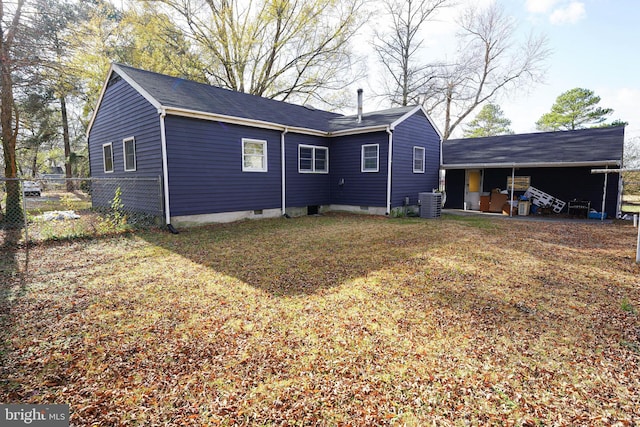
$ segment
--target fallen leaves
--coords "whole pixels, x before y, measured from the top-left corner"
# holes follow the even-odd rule
[[[626,225],[534,223],[512,221],[386,220],[357,216],[334,215],[290,220],[267,220],[189,229],[178,235],[149,233],[31,248],[27,271],[23,253],[3,254],[2,293],[2,337],[0,398],[3,402],[70,403],[73,425],[482,425],[634,425],[640,422],[640,321],[634,309],[640,306],[639,267],[628,257],[635,241],[634,231]]]

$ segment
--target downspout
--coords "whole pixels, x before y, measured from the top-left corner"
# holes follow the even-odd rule
[[[162,156],[163,181],[165,212],[165,221],[168,228],[173,234],[178,233],[171,224],[170,204],[169,197],[168,163],[167,156],[167,149],[166,138],[165,121],[166,111],[163,109],[159,110],[160,116],[161,145]]]
[[[440,141],[439,146],[440,151],[439,156],[439,166],[438,183],[438,187],[439,191],[443,193],[443,206],[446,200],[446,194],[444,194],[446,190],[446,171],[443,164],[443,139],[441,136],[438,141]]]
[[[282,198],[282,208],[281,208],[283,216],[287,217],[286,208],[286,179],[285,146],[285,136],[288,132],[288,128],[285,127],[281,135],[281,176]]]
[[[392,164],[393,142],[393,131],[388,126],[386,130],[389,136],[388,141],[388,166],[387,189],[387,198],[386,215],[390,215],[391,211],[391,201],[392,179]]]

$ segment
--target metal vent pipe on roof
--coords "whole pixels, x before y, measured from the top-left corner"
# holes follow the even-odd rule
[[[357,88],[357,122],[360,123],[362,122],[363,106],[363,89],[359,88],[358,90]]]

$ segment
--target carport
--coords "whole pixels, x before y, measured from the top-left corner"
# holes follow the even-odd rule
[[[624,126],[602,128],[498,136],[481,138],[447,140],[443,142],[442,155],[442,168],[445,172],[446,208],[496,212],[501,211],[505,201],[516,200],[531,188],[549,196],[558,203],[551,207],[553,213],[573,214],[592,211],[606,212],[607,216],[615,218],[620,211],[621,195],[621,175],[616,172],[605,174],[591,174],[592,169],[616,169],[622,166],[624,138]]]

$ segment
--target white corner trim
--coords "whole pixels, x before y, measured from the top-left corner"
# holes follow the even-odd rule
[[[167,225],[172,223],[171,222],[169,188],[168,167],[167,148],[166,136],[165,123],[165,119],[166,113],[162,110],[159,115],[160,119],[161,145],[162,159],[163,184],[165,216],[165,221]]]

